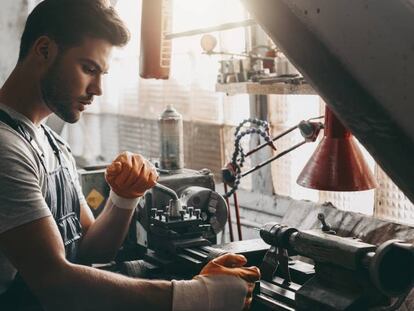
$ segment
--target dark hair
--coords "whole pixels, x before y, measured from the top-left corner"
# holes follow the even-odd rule
[[[113,8],[107,5],[101,0],[44,0],[34,8],[34,9],[29,15],[22,35],[19,56],[19,61],[25,58],[33,44],[40,36],[45,35],[49,37],[55,41],[61,51],[74,46],[80,45],[85,37],[89,36],[95,38],[106,40],[114,46],[123,46],[129,41],[130,35],[128,29]]]

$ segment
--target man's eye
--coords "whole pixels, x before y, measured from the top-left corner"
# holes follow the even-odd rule
[[[87,65],[83,66],[84,73],[85,72],[91,74],[95,74],[97,72],[96,68],[89,66],[85,66]]]

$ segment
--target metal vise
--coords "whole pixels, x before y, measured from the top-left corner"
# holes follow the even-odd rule
[[[261,268],[264,280],[271,281],[276,273],[286,279],[280,286],[282,290],[294,292],[294,300],[289,304],[291,308],[276,310],[366,310],[381,308],[376,310],[394,310],[400,305],[413,286],[414,278],[414,249],[412,245],[403,243],[395,240],[386,242],[377,247],[352,238],[339,237],[329,232],[324,232],[320,230],[311,230],[303,231],[276,223],[268,223],[260,231],[260,236],[271,247],[266,255]],[[307,257],[314,261],[315,275],[301,286],[294,284],[290,277],[287,254],[292,255],[299,255]],[[259,298],[264,296],[258,293]]]
[[[214,191],[214,184],[213,175],[207,170],[197,171],[186,169],[175,172],[161,173],[158,183],[155,187],[146,193],[145,198],[140,204],[136,225],[137,231],[137,244],[143,248],[155,251],[158,256],[165,257],[170,259],[181,250],[186,248],[216,244],[216,234],[222,230],[227,220],[227,206],[223,197]]]

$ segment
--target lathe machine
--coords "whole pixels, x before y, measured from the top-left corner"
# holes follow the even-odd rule
[[[261,267],[262,279],[256,284],[252,310],[393,310],[400,304],[413,286],[414,276],[414,254],[413,247],[400,241],[390,241],[378,246],[364,243],[356,239],[339,237],[325,221],[323,214],[317,215],[322,225],[318,229],[303,231],[276,223],[269,223],[260,228],[260,239],[241,241],[224,244],[217,244],[217,235],[223,228],[227,219],[227,207],[223,197],[214,191],[214,182],[212,174],[207,170],[196,171],[184,169],[177,172],[161,173],[158,186],[147,192],[137,209],[126,240],[115,262],[98,267],[118,272],[134,277],[170,279],[174,278],[187,279],[195,276],[209,260],[228,251],[245,255],[249,264]],[[103,176],[103,170],[81,172],[81,182],[85,192],[95,193],[99,187],[97,180],[101,180],[101,189],[107,190]]]

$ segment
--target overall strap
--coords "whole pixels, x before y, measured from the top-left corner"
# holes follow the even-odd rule
[[[27,134],[24,130],[19,122],[14,119],[8,114],[5,111],[1,110],[0,111],[0,121],[8,125],[12,128],[27,140],[28,140]]]
[[[62,160],[61,155],[62,152],[55,137],[50,129],[46,126],[42,124],[41,126],[43,129],[51,147],[53,150],[57,158],[60,165],[62,164]]]

